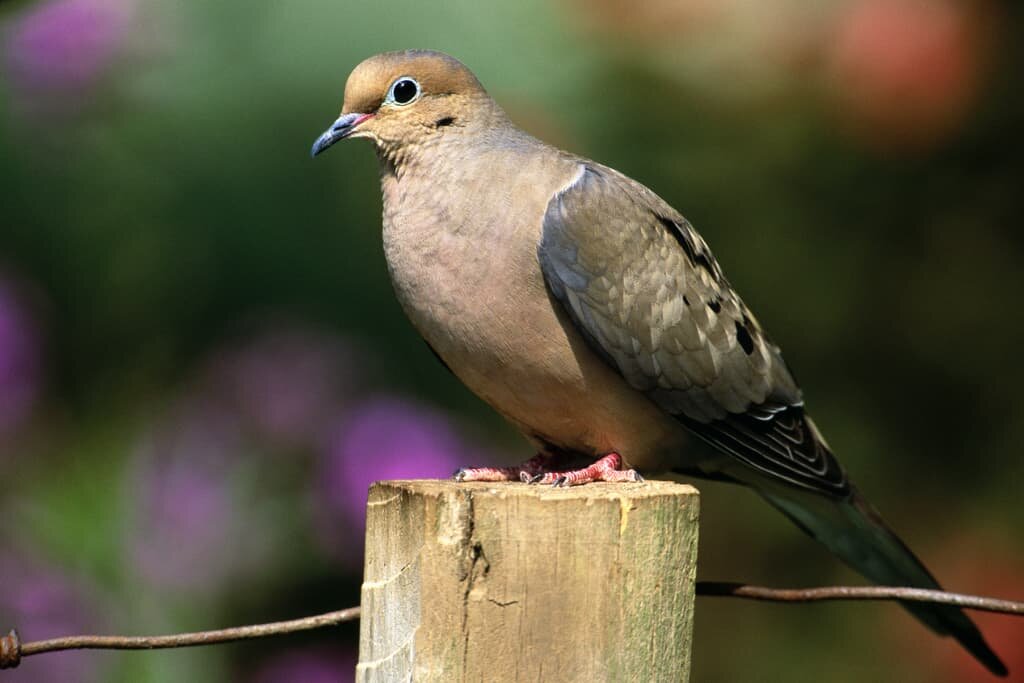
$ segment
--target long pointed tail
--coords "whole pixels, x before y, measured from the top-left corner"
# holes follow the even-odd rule
[[[854,488],[849,500],[837,501],[815,494],[774,488],[770,491],[759,491],[766,500],[785,514],[809,534],[822,543],[854,569],[878,584],[933,589],[942,588],[924,565],[888,527],[874,508]],[[1006,666],[988,645],[977,627],[961,609],[952,606],[916,603],[900,603],[916,617],[936,633],[953,637],[993,674],[1003,677],[1009,674]]]

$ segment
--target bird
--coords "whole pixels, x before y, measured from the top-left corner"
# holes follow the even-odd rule
[[[359,63],[347,78],[340,117],[312,144],[314,158],[344,139],[368,139],[376,149],[383,199],[383,248],[391,283],[403,311],[437,357],[464,384],[521,432],[538,453],[518,467],[463,467],[456,480],[516,480],[561,486],[598,481],[642,481],[642,473],[664,472],[731,482],[748,487],[866,578],[879,584],[939,589],[936,579],[859,492],[808,414],[801,391],[780,350],[732,286],[704,239],[678,211],[642,184],[609,167],[546,144],[518,128],[463,62],[432,49],[380,53]],[[976,626],[958,607],[919,603],[901,604],[936,633],[954,638],[994,675],[1007,676],[1007,669]],[[558,469],[566,454],[593,462],[579,469]]]

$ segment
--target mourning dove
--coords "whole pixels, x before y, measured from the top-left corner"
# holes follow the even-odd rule
[[[313,144],[314,156],[346,137],[372,140],[379,158],[383,203],[383,246],[394,290],[409,319],[437,355],[460,380],[520,430],[538,448],[538,456],[518,467],[461,469],[457,479],[520,479],[560,484],[640,479],[636,471],[680,473],[746,484],[847,563],[876,583],[936,589],[937,582],[857,491],[805,410],[801,392],[778,349],[729,283],[706,243],[683,216],[643,185],[606,166],[549,146],[517,128],[464,64],[442,53],[418,50],[380,54],[360,63],[347,79],[341,116]],[[937,633],[954,637],[992,672],[1004,676],[1008,671],[973,623],[956,607],[904,603],[911,612]],[[554,455],[582,454],[597,462],[581,471],[549,471]]]

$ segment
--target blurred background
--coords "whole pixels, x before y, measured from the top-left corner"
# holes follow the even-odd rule
[[[695,223],[798,374],[818,423],[860,486],[949,588],[1024,600],[1024,396],[1024,318],[1018,308],[1024,288],[1022,6],[1009,0],[728,0],[444,2],[65,0],[5,1],[0,10],[0,627],[17,626],[26,640],[83,632],[146,634],[291,618],[358,604],[365,491],[373,479],[448,475],[460,465],[518,461],[532,455],[526,443],[436,363],[393,301],[380,246],[380,199],[375,158],[367,143],[349,143],[311,162],[309,144],[338,114],[346,75],[362,58],[389,49],[432,46],[463,59],[519,124],[542,138],[613,166],[649,185]],[[698,599],[693,681],[983,681],[982,670],[950,642],[934,637],[893,604],[778,605]],[[352,679],[358,626],[242,645],[145,653],[72,653],[29,658],[5,681],[343,681]],[[701,482],[700,578],[795,586],[860,582],[833,558],[746,490]],[[977,619],[1018,680],[1024,680],[1024,622],[981,614]]]

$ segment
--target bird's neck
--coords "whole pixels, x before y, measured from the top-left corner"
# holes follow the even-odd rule
[[[487,96],[484,95],[471,101],[461,98],[438,112],[432,123],[415,130],[415,137],[398,140],[378,139],[376,147],[382,177],[391,176],[399,180],[408,174],[430,174],[454,159],[464,159],[476,155],[474,150],[494,138],[508,139],[525,136],[511,122],[503,110]]]

